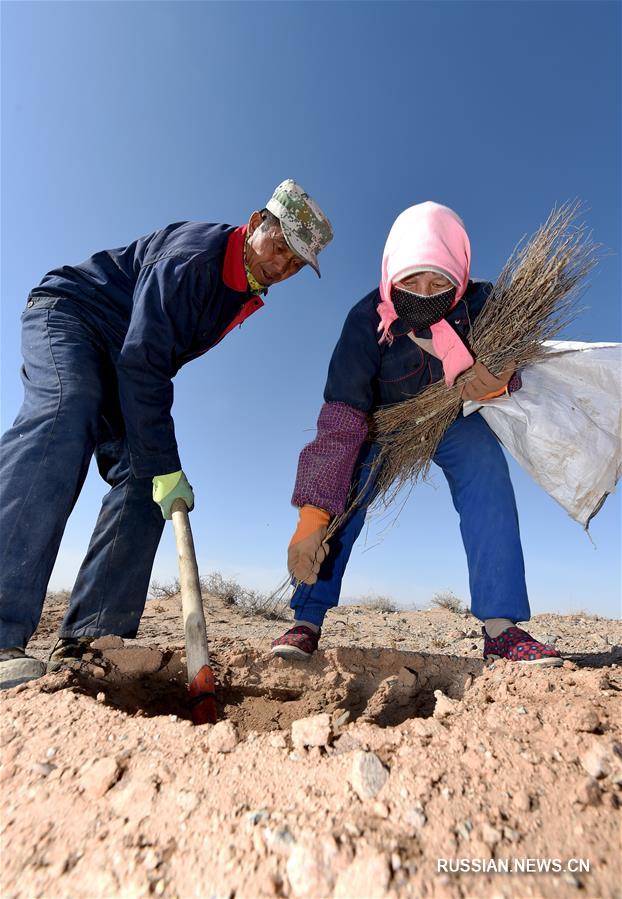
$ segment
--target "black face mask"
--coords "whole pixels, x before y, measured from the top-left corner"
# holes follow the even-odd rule
[[[429,296],[422,295],[393,286],[391,292],[391,299],[399,319],[416,331],[424,330],[445,317],[451,309],[456,297],[456,286],[445,291]]]

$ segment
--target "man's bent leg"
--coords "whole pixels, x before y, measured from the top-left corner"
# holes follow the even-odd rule
[[[482,417],[476,413],[466,417],[460,417],[449,427],[433,459],[441,467],[448,481],[454,505],[460,516],[460,526],[468,563],[472,614],[480,619],[503,618],[516,622],[529,620],[530,616],[516,504],[507,464],[499,442]]]
[[[98,442],[96,455],[100,472],[112,488],[105,496],[90,544],[73,589],[69,608],[60,630],[60,637],[97,636],[112,634],[132,638],[137,632],[147,596],[153,563],[165,521],[158,506],[152,499],[152,478],[135,478],[131,471],[126,440],[117,438]]]
[[[49,579],[67,520],[84,482],[95,441],[101,400],[100,367],[102,350],[90,328],[78,318],[57,309],[36,306],[24,313],[22,334],[24,401],[16,420],[0,441],[0,648],[25,646],[38,625]]]

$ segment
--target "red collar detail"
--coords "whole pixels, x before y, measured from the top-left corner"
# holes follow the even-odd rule
[[[229,288],[238,292],[246,293],[249,289],[244,260],[244,245],[247,229],[247,225],[237,227],[229,236],[225,254],[222,275],[225,285]]]
[[[253,296],[244,302],[238,314],[231,322],[223,332],[216,342],[217,344],[219,342],[236,327],[241,325],[247,318],[259,309],[263,307],[264,303],[260,297],[256,296]]]

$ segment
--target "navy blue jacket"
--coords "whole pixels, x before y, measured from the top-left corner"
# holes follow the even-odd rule
[[[49,306],[66,303],[96,326],[111,354],[117,373],[119,398],[125,425],[133,473],[137,477],[150,477],[181,469],[171,414],[173,399],[172,378],[185,363],[207,351],[234,326],[264,304],[248,288],[242,260],[243,230],[226,224],[180,222],[148,235],[122,248],[99,252],[79,265],[62,267],[48,273],[31,293],[28,305]]]
[[[342,332],[331,359],[324,395],[324,401],[344,403],[364,413],[400,402],[415,395],[430,384],[443,378],[442,362],[426,352],[408,337],[409,327],[398,319],[390,326],[394,337],[392,344],[379,344],[378,326],[380,321],[377,309],[381,299],[377,288],[355,305],[348,314]],[[446,319],[461,337],[467,337],[470,327],[480,311],[493,286],[489,281],[469,281],[465,294]],[[431,339],[431,330],[419,331],[417,336]]]

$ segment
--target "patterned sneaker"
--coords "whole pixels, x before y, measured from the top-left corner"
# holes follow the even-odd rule
[[[48,673],[57,671],[64,667],[74,667],[81,662],[83,656],[89,649],[95,637],[66,637],[64,638],[59,638],[52,650],[48,659],[47,668]]]
[[[299,660],[308,660],[317,649],[322,630],[316,633],[304,624],[290,629],[279,638],[272,642],[271,654],[278,657]]]
[[[495,659],[504,658],[513,661],[527,663],[540,666],[558,667],[562,665],[563,661],[558,651],[551,646],[541,643],[520,628],[514,626],[506,629],[496,638],[491,638],[483,627],[482,632],[484,636],[484,659]]]

